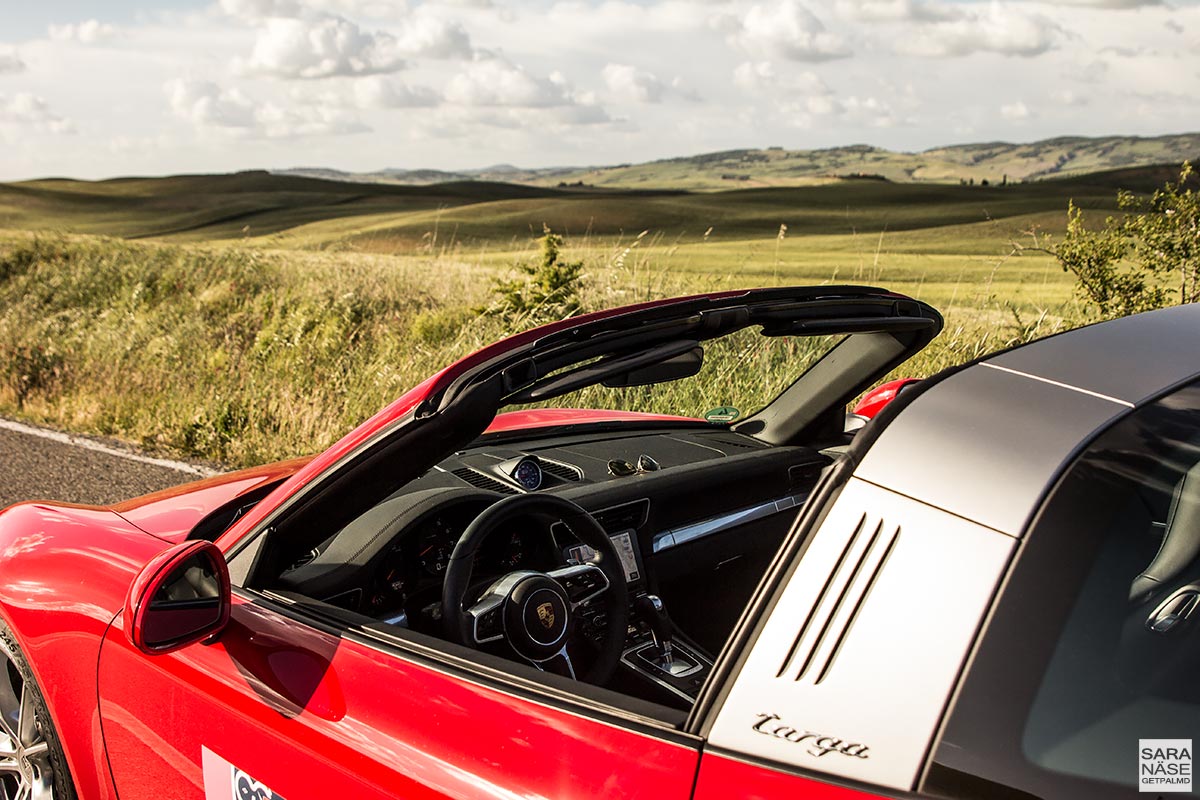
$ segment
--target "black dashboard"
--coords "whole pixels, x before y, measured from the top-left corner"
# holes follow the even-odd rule
[[[668,429],[562,434],[520,440],[485,438],[472,447],[456,453],[345,526],[280,576],[281,587],[382,620],[431,633],[440,631],[440,597],[447,563],[459,538],[479,513],[505,496],[534,492],[556,493],[584,507],[609,534],[622,558],[630,596],[647,591],[676,596],[681,621],[695,629],[695,638],[710,647],[718,647],[732,622],[714,621],[722,609],[709,608],[706,596],[719,595],[740,609],[807,495],[831,459],[808,447],[772,447],[752,438],[723,429]],[[551,520],[519,520],[493,532],[476,555],[472,575],[484,589],[495,578],[516,570],[549,571],[589,557],[566,526]]]

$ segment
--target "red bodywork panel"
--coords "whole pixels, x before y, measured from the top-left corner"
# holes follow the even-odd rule
[[[296,624],[284,616],[235,596],[232,621],[217,643],[148,659],[133,648],[117,623],[110,629],[99,671],[99,690],[114,778],[124,800],[161,800],[166,786],[172,799],[204,797],[200,755],[205,747],[285,798],[424,798],[653,797],[659,800],[687,800],[692,790],[700,745],[678,744],[508,694],[405,659],[396,658],[363,643]]]
[[[783,798],[795,798],[799,800],[879,800],[885,796],[829,784],[824,781],[774,769],[717,754],[706,752],[702,758],[693,800],[727,800],[734,797],[749,800],[779,800]]]
[[[0,551],[0,604],[7,624],[17,635],[60,734],[80,798],[115,798],[108,771],[96,695],[96,668],[102,639],[137,571],[166,546],[164,542],[138,530],[111,511],[79,507],[24,503],[0,512],[3,523]]]
[[[190,530],[202,519],[213,511],[238,497],[268,484],[288,478],[313,459],[306,457],[220,475],[170,488],[111,506],[113,511],[138,528],[171,542],[183,541]]]
[[[487,428],[486,433],[495,433],[513,430],[531,429],[564,425],[612,422],[704,422],[696,418],[638,412],[589,409],[548,408],[516,411],[499,414]]]
[[[885,383],[866,393],[854,408],[852,413],[870,419],[874,418],[884,407],[894,400],[902,389],[912,384],[918,383],[920,379],[904,378]]]

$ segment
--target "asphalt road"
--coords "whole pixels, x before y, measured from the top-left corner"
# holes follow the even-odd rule
[[[117,444],[95,439],[71,437],[0,419],[0,508],[22,500],[43,499],[89,504],[108,504],[197,479],[210,473],[201,468],[147,458]]]

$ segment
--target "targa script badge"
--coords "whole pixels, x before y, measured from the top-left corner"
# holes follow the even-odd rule
[[[837,753],[846,756],[867,759],[869,747],[863,744],[848,742],[842,739],[828,735],[800,729],[782,723],[780,715],[774,714],[758,713],[758,720],[751,728],[758,733],[805,746],[806,752],[817,757],[822,757],[831,753]]]

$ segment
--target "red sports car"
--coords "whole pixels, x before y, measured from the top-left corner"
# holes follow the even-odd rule
[[[0,512],[0,785],[6,798],[629,797],[678,798],[781,797],[1110,798],[1191,790],[1192,740],[1200,738],[1200,635],[1192,618],[1200,600],[1200,308],[1183,307],[1094,326],[984,359],[909,387],[867,424],[848,424],[846,405],[932,339],[943,323],[933,308],[903,296],[857,286],[729,292],[646,304],[557,322],[489,346],[436,374],[318,456],[230,474],[105,508],[27,502]]]

